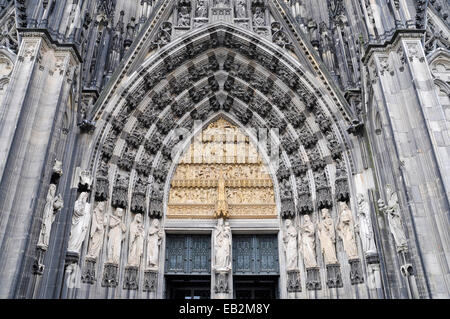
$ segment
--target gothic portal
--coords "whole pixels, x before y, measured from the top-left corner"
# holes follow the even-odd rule
[[[450,294],[449,178],[450,34],[448,1],[378,0],[51,0],[0,1],[0,227],[0,298],[135,298],[150,299],[173,298],[304,299],[345,298],[448,298]]]

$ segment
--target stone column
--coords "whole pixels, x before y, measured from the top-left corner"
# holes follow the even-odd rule
[[[11,82],[0,110],[0,152],[7,155],[0,158],[0,212],[0,240],[2,244],[0,254],[0,298],[14,297],[14,283],[22,273],[31,269],[22,269],[23,261],[27,256],[23,253],[28,245],[35,243],[36,234],[29,234],[34,218],[40,218],[45,191],[50,181],[51,170],[55,159],[54,150],[57,141],[53,140],[56,127],[56,120],[68,97],[68,91],[77,61],[70,49],[58,50],[51,45],[44,34],[29,36],[25,34],[21,43],[17,62],[12,73]],[[46,185],[41,184],[45,180]]]

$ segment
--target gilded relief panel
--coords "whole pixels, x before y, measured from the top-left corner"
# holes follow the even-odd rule
[[[245,135],[236,127],[223,119],[219,119],[206,128],[201,135],[196,137],[180,161],[171,184],[167,218],[188,218],[192,219],[217,217],[217,208],[221,198],[225,198],[225,206],[219,204],[220,208],[226,207],[226,214],[228,218],[277,218],[275,197],[272,180],[256,149]]]

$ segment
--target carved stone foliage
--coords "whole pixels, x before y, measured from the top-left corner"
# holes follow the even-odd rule
[[[314,173],[315,182],[316,186],[316,197],[317,205],[319,209],[326,208],[331,208],[332,206],[332,200],[331,189],[328,185],[326,175],[324,171],[318,171]]]
[[[133,191],[130,210],[134,213],[144,214],[146,210],[146,197],[147,183],[140,177],[139,177],[135,184]]]
[[[288,292],[301,292],[302,290],[301,281],[301,277],[300,272],[296,270],[292,270],[287,272],[288,277],[287,282],[288,282],[287,286]]]
[[[329,132],[326,136],[326,138],[328,142],[327,146],[330,151],[331,155],[333,159],[337,159],[341,157],[341,151],[342,153],[341,147],[339,143],[336,138],[332,132]]]
[[[128,203],[128,177],[120,174],[117,177],[115,186],[113,188],[112,203],[110,204],[114,207],[126,208]]]

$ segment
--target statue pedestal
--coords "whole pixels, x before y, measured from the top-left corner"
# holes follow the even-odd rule
[[[328,288],[342,288],[343,284],[342,277],[340,269],[340,264],[331,264],[326,266],[327,270],[327,284]]]
[[[312,267],[314,268],[307,268],[307,273],[306,286],[307,290],[313,291],[314,290],[321,290],[322,288],[320,277],[320,268],[316,267]]]
[[[148,269],[144,271],[144,276],[143,291],[146,292],[155,292],[157,288],[158,274],[158,269]]]
[[[230,270],[228,269],[216,269],[215,272],[215,289],[214,287],[215,297],[218,299],[229,299],[229,295],[230,291],[229,286]]]
[[[118,285],[118,266],[117,264],[109,263],[105,263],[104,272],[102,281],[102,285],[103,287],[116,288]]]

